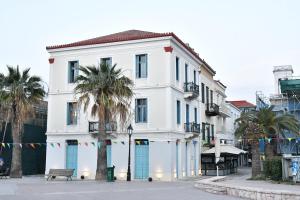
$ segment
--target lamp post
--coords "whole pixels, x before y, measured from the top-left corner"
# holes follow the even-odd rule
[[[131,181],[131,171],[130,166],[131,160],[130,162],[131,158],[131,137],[133,129],[131,125],[132,124],[130,124],[127,129],[128,134],[129,138],[129,147],[128,162],[127,177],[127,181]]]

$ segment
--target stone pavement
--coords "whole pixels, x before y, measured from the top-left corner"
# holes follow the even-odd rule
[[[213,177],[206,179],[201,180],[196,182],[195,187],[196,187],[207,192],[215,193],[220,194],[226,194],[239,197],[251,199],[290,199],[288,200],[296,199],[300,199],[300,186],[298,185],[277,184],[272,182],[264,181],[257,181],[247,180],[251,175],[251,169],[249,168],[239,169],[238,174],[225,177]]]
[[[87,180],[83,181],[78,180],[76,181],[63,181],[65,180],[47,181],[41,177],[25,177],[20,180],[14,179],[0,180],[0,200],[72,200],[108,200],[112,199],[133,200],[197,200],[228,200],[239,199],[234,197],[217,195],[204,192],[195,188],[193,181],[160,182],[132,181],[133,182],[119,181],[113,183],[92,181]]]

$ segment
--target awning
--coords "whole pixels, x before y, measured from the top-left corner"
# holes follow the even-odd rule
[[[248,152],[241,149],[235,147],[231,145],[220,145],[220,153],[223,154],[221,153],[233,154],[237,155],[240,154],[244,154]],[[212,148],[207,150],[201,153],[204,154],[215,154],[215,147]]]

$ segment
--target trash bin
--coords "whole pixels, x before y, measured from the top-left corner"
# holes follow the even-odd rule
[[[114,182],[114,170],[115,166],[111,167],[107,167],[107,181],[110,182]]]

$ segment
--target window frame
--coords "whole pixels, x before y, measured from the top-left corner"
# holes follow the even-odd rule
[[[77,76],[79,75],[79,60],[70,60],[72,61],[68,61],[68,83],[70,84],[74,84]],[[71,63],[77,63],[77,70],[75,65],[74,67],[74,74],[72,78],[71,76]]]
[[[76,125],[78,124],[78,114],[79,116],[78,102],[72,101],[71,102],[67,102],[67,123],[65,123],[69,126]],[[74,116],[75,115],[74,119],[72,119],[73,117],[72,112],[75,112]],[[72,105],[72,111],[71,112],[70,105]],[[74,104],[77,106],[73,106]]]
[[[180,59],[177,55],[175,61],[175,73],[176,81],[179,81],[180,79],[180,68],[179,70],[180,66]]]
[[[136,68],[135,66],[136,73],[136,79],[139,79],[148,78],[148,54],[137,54],[136,53],[135,58]],[[141,59],[142,56],[145,56],[146,63],[145,66],[146,70],[145,68],[145,74],[142,74],[142,70]]]
[[[181,124],[181,104],[180,100],[177,100],[176,103],[176,121],[178,125]]]
[[[146,98],[138,98],[136,99],[135,100],[135,123],[147,123],[148,121],[148,99]],[[138,101],[141,100],[145,100],[145,105],[138,105]],[[139,112],[140,114],[141,112],[141,116],[139,116]],[[140,108],[140,112],[139,111]]]
[[[112,57],[103,57],[101,58],[100,59],[100,66],[105,60],[105,63],[107,59],[108,60],[111,62],[107,64],[111,67],[112,67]]]

